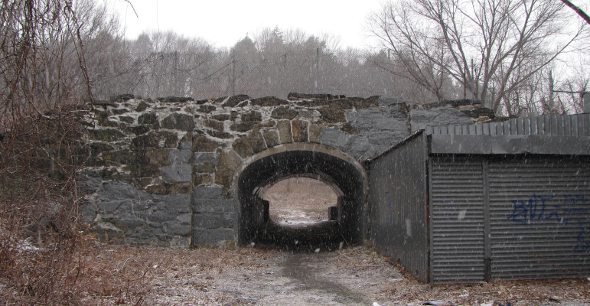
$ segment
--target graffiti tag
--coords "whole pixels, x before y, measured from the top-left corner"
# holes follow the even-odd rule
[[[568,224],[573,217],[587,212],[586,208],[576,207],[584,201],[584,195],[566,195],[561,197],[557,197],[552,195],[533,195],[526,200],[512,200],[512,212],[508,215],[508,219],[516,223],[530,224],[536,221],[553,221],[560,224]]]
[[[574,250],[581,252],[590,252],[590,225],[587,220],[582,217],[588,214],[588,208],[580,207],[585,201],[584,195],[567,195],[563,196],[545,195],[533,195],[525,200],[512,200],[512,211],[507,218],[513,222],[527,225],[532,224],[537,222],[552,223],[563,225],[573,224],[579,227],[579,229]]]
[[[589,228],[582,226],[579,233],[577,237],[577,241],[576,245],[574,249],[575,251],[586,252],[590,252],[590,228]]]

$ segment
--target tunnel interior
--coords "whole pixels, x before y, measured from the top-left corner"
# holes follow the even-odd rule
[[[329,250],[341,247],[345,245],[354,245],[362,242],[364,189],[365,184],[363,172],[352,163],[341,158],[325,153],[316,151],[294,150],[277,153],[264,157],[253,162],[244,169],[239,176],[238,183],[238,194],[240,202],[238,240],[241,245],[251,244],[275,247],[292,250]],[[331,186],[338,191],[338,197],[333,206],[329,207],[328,220],[310,224],[286,225],[272,220],[269,216],[269,202],[263,199],[262,194],[265,189],[277,182],[286,178],[301,176],[317,179]]]
[[[329,185],[317,179],[303,176],[295,176],[284,179],[264,188],[261,192],[263,199],[269,202],[269,211],[270,219],[275,222],[280,224],[291,225],[316,223],[321,221],[336,220],[338,209],[338,204],[342,194],[341,190],[335,185]]]

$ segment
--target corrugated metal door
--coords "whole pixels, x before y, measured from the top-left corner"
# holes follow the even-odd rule
[[[452,282],[472,282],[484,280],[484,233],[483,186],[482,161],[456,157],[454,159],[448,158],[432,158],[430,165],[431,227],[431,281],[435,283]]]
[[[590,163],[579,159],[563,158],[539,158],[490,160],[488,178],[489,185],[491,273],[492,278],[540,278],[586,276],[590,273]]]

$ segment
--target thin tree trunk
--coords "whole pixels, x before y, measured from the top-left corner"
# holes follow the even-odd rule
[[[588,15],[581,9],[572,3],[568,0],[561,0],[562,2],[573,10],[583,19],[590,25],[590,16]]]

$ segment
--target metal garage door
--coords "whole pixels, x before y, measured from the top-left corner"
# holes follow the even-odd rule
[[[430,165],[431,229],[431,281],[435,283],[446,282],[472,282],[484,280],[484,232],[483,195],[483,178],[481,161],[455,157],[457,158],[434,158]]]
[[[585,276],[590,275],[590,162],[561,156],[557,158],[522,158],[490,160],[487,178],[489,188],[490,238],[489,252],[491,253],[491,278],[539,278]]]

